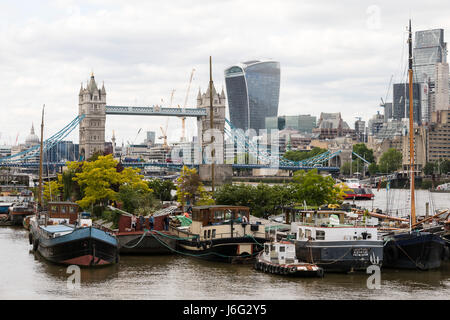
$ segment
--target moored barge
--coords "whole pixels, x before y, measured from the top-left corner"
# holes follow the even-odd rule
[[[193,207],[192,214],[192,223],[186,230],[178,228],[170,227],[171,232],[178,238],[177,243],[177,250],[187,255],[208,260],[232,263],[237,263],[254,262],[256,255],[263,249],[263,245],[266,241],[265,230],[264,226],[260,224],[249,224],[249,208],[241,206],[213,205],[211,206],[201,206]]]

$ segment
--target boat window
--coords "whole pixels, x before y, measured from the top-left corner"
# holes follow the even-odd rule
[[[204,230],[204,238],[207,238],[207,230]]]
[[[239,210],[239,216],[242,220],[245,215],[246,218],[247,214],[247,211],[241,210]]]
[[[272,244],[270,250],[273,251],[275,251],[275,246],[273,245]]]
[[[53,212],[57,212],[56,206],[51,206],[51,211]]]
[[[285,252],[285,246],[280,246],[280,252]]]
[[[208,230],[208,234],[207,232],[208,236],[206,237],[210,238],[211,234],[211,230]]]
[[[61,206],[61,211],[62,213],[66,213],[66,207],[65,206]]]
[[[232,211],[228,209],[227,211],[226,209],[225,216],[225,220],[227,220],[231,219],[232,215]]]
[[[223,220],[224,218],[224,211],[222,210],[218,210],[214,212],[214,219],[217,220]]]
[[[309,229],[305,229],[305,238],[309,238],[307,239],[311,238],[311,230]]]
[[[269,246],[267,243],[265,246],[265,253],[268,254],[269,252]]]
[[[72,213],[76,212],[75,211],[75,207],[71,206],[69,208],[69,212]]]
[[[212,238],[215,238],[216,234],[216,229],[213,229],[212,232]]]
[[[300,227],[298,230],[298,239],[304,238],[303,237],[303,231]]]
[[[317,230],[316,233],[316,240],[325,240],[325,231]]]

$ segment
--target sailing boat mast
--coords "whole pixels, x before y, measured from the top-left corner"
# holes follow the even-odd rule
[[[409,35],[408,39],[409,51],[409,68],[408,72],[409,78],[409,132],[410,166],[410,184],[411,198],[411,202],[410,227],[416,223],[415,204],[415,196],[414,173],[414,143],[413,120],[413,68],[412,45],[412,41],[411,20],[409,20]]]
[[[42,187],[43,181],[42,183],[43,169],[43,140],[44,120],[44,110],[45,106],[44,104],[42,111],[41,133],[40,146],[39,170],[39,182],[38,201],[38,210],[36,211],[40,212],[42,209]]]

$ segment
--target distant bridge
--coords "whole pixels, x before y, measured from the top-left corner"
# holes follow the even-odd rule
[[[151,107],[124,106],[123,106],[106,106],[106,115],[124,115],[163,116],[193,117],[203,117],[207,115],[207,112],[205,108],[173,108],[153,106]]]

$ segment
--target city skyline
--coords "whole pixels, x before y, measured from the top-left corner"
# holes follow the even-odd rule
[[[118,1],[48,1],[43,3],[3,1],[0,5],[0,42],[3,49],[0,54],[2,125],[0,129],[0,144],[14,144],[19,132],[18,143],[22,142],[28,134],[32,123],[39,127],[42,104],[46,105],[46,137],[58,131],[77,115],[80,82],[86,83],[93,70],[100,85],[104,82],[108,95],[106,103],[116,105],[150,105],[159,104],[168,105],[171,91],[175,88],[174,105],[183,105],[190,73],[193,67],[196,71],[189,95],[188,106],[194,106],[198,88],[206,90],[209,79],[208,57],[212,55],[214,83],[218,91],[225,86],[223,70],[237,61],[269,58],[280,62],[282,66],[279,110],[278,115],[310,114],[318,117],[321,112],[341,112],[344,119],[352,126],[357,116],[366,121],[379,110],[380,97],[385,98],[390,76],[394,75],[393,83],[402,82],[403,66],[406,62],[406,50],[402,58],[402,49],[406,44],[406,27],[408,19],[412,17],[413,31],[441,28],[445,30],[450,29],[445,14],[450,5],[434,1],[426,3],[415,2],[391,3],[383,0],[376,4],[355,2],[308,4],[288,1],[278,4],[250,1],[244,3],[233,1],[209,3],[205,5],[180,2],[161,4],[134,1],[124,4]],[[144,129],[136,141],[144,141],[144,131],[156,131],[156,137],[160,135],[159,127],[165,123],[165,119],[142,117],[116,117],[108,116],[105,137],[109,142],[114,129],[119,144],[134,140],[139,129]],[[169,141],[176,141],[181,122],[180,118],[170,118],[169,123]],[[187,120],[188,136],[192,137],[196,124]],[[77,130],[67,138],[78,142]],[[252,24],[246,24],[250,13],[253,17]],[[443,8],[436,14],[436,6]],[[239,4],[240,11],[233,10]]]

